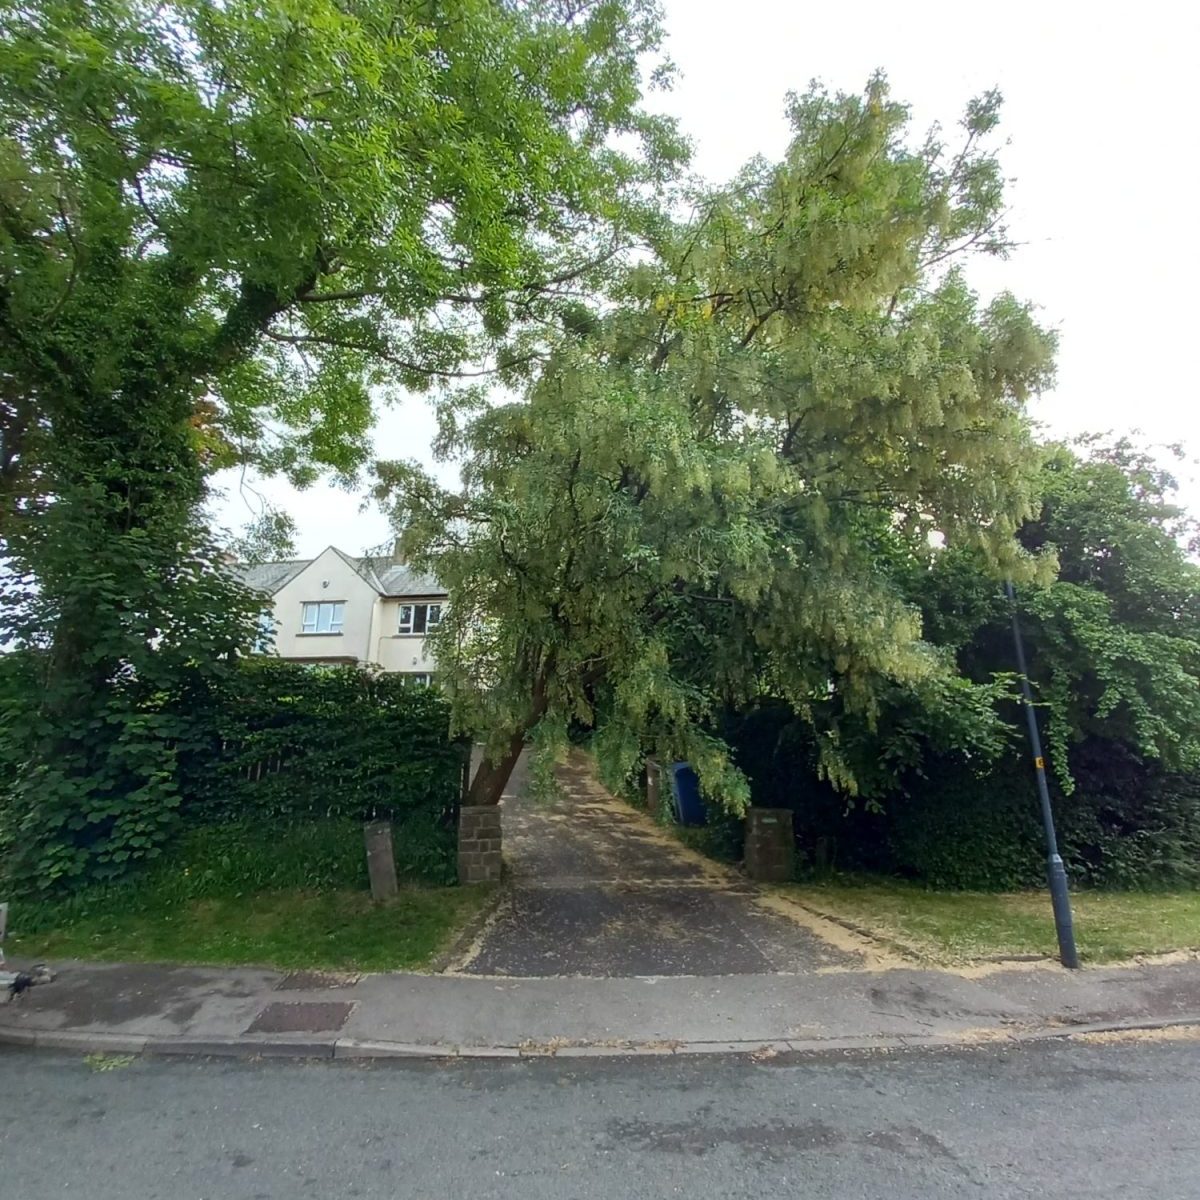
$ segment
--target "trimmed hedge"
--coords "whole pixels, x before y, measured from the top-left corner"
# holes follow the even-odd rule
[[[17,864],[21,848],[38,842],[43,859],[61,845],[80,865],[70,876],[50,880],[25,868],[9,872],[8,891],[60,895],[119,879],[153,862],[169,863],[192,830],[229,828],[229,837],[253,845],[272,838],[317,846],[324,839],[345,847],[345,829],[382,816],[395,821],[397,866],[404,875],[442,884],[454,882],[455,818],[468,744],[449,738],[449,705],[436,689],[409,685],[402,678],[353,667],[312,667],[275,658],[246,659],[217,679],[188,674],[173,691],[136,696],[145,719],[140,735],[167,768],[159,794],[166,798],[147,818],[159,821],[158,836],[127,836],[117,854],[111,848],[119,830],[92,811],[81,821],[38,822],[40,810],[8,785],[20,777],[37,718],[36,655],[15,653],[0,660],[0,866]],[[235,853],[229,851],[229,869],[237,873],[254,855]],[[321,886],[323,870],[315,858],[306,886]],[[254,870],[243,870],[247,890],[258,882]]]
[[[792,809],[801,869],[833,868],[895,874],[940,888],[990,891],[1042,886],[1045,881],[1045,848],[1032,765],[1018,750],[982,772],[958,757],[927,757],[921,776],[910,775],[903,788],[868,806],[838,794],[817,778],[815,749],[806,728],[779,707],[765,707],[730,721],[724,730],[750,780],[754,804]],[[1070,748],[1070,768],[1078,786],[1068,797],[1051,784],[1059,847],[1073,885],[1101,888],[1149,888],[1200,885],[1200,776],[1171,774],[1119,742],[1093,738]]]
[[[346,817],[361,821],[381,816],[402,821],[416,813],[448,814],[458,803],[467,743],[449,739],[449,705],[436,689],[405,683],[404,678],[353,667],[312,667],[279,659],[250,659],[229,683],[198,700],[193,716],[194,736],[180,759],[184,816],[191,820],[246,819],[295,822],[328,817]]]
[[[1150,888],[1200,884],[1200,779],[1166,773],[1119,743],[1095,740],[1072,747],[1071,769],[1078,786],[1068,797],[1051,787],[1059,848],[1073,885],[1103,888]],[[1045,880],[1045,845],[1032,769],[1027,759],[1014,757],[980,778],[955,762],[930,764],[927,783],[906,797],[894,797],[888,804],[889,843],[893,870],[937,886],[977,890],[1004,890],[1041,885]]]

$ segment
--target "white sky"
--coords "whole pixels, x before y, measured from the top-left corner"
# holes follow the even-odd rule
[[[793,0],[666,0],[668,51],[681,71],[674,90],[653,103],[676,115],[695,144],[694,169],[712,180],[724,180],[754,153],[778,158],[787,144],[784,95],[818,77],[832,89],[859,90],[876,67],[887,71],[895,98],[911,104],[917,132],[937,120],[949,130],[971,96],[997,85],[1006,97],[1000,133],[1011,141],[1002,158],[1010,184],[1010,232],[1023,244],[1007,263],[979,262],[969,277],[984,295],[1006,288],[1041,305],[1043,320],[1061,330],[1058,385],[1036,405],[1035,414],[1055,434],[1138,428],[1155,440],[1182,442],[1200,452],[1200,422],[1191,372],[1193,315],[1185,288],[1200,276],[1200,237],[1194,228],[1200,184],[1195,87],[1190,83],[1200,42],[1200,16],[1194,5],[1151,0],[1135,5],[1010,2],[1003,6],[912,0],[904,5],[867,0],[841,6],[806,4]],[[361,497],[321,485],[301,493],[273,480],[255,485],[299,524],[298,552],[309,557],[331,542],[351,553],[384,544],[391,534],[378,511],[359,512]],[[415,399],[383,414],[375,436],[378,457],[430,459],[433,417],[425,400]],[[240,524],[250,515],[233,483],[216,516],[227,527]],[[1190,481],[1184,490],[1192,508],[1200,508],[1200,485]]]

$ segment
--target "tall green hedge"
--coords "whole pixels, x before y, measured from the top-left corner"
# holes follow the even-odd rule
[[[453,881],[453,815],[459,798],[466,745],[449,737],[449,706],[436,689],[407,685],[402,678],[353,667],[313,667],[274,658],[246,659],[219,677],[183,672],[172,690],[156,692],[126,688],[142,717],[140,735],[167,770],[160,789],[145,793],[137,822],[111,820],[100,803],[78,820],[49,819],[47,806],[30,802],[36,779],[16,788],[38,719],[36,654],[0,656],[0,876],[13,892],[58,894],[116,879],[153,860],[167,861],[183,836],[200,827],[284,832],[324,823],[330,828],[382,816],[397,822],[397,862],[406,873],[439,882]],[[57,864],[69,857],[73,870],[57,874],[39,864]],[[149,807],[156,796],[161,810]]]
[[[181,757],[183,812],[191,820],[253,819],[294,822],[326,817],[405,819],[418,812],[443,814],[458,802],[466,745],[448,738],[450,717],[447,703],[436,689],[406,683],[403,676],[377,673],[355,667],[314,667],[272,658],[248,659],[233,679],[195,700],[192,740]]]
[[[890,873],[951,890],[1009,890],[1042,885],[1045,879],[1045,845],[1031,764],[1021,744],[991,765],[974,764],[960,755],[930,755],[892,791],[869,803],[839,794],[816,776],[816,753],[807,727],[790,716],[784,706],[766,706],[729,719],[724,730],[750,780],[754,804],[792,809],[800,861],[806,865]],[[1069,795],[1051,782],[1059,845],[1073,885],[1103,888],[1140,888],[1200,885],[1200,775],[1172,773],[1118,741],[1094,737],[1071,746],[1069,766],[1076,786]]]
[[[1059,848],[1073,884],[1107,889],[1200,885],[1200,777],[1170,773],[1120,743],[1093,738],[1071,748],[1070,765],[1076,786],[1068,796],[1052,784],[1052,798]],[[1045,846],[1031,764],[1026,757],[1012,756],[980,776],[955,761],[931,762],[921,783],[889,801],[885,816],[892,869],[942,887],[991,890],[1038,886],[1045,881]]]

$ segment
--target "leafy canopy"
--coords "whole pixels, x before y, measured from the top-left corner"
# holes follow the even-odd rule
[[[318,466],[352,471],[366,455],[373,389],[423,385],[499,342],[517,321],[546,316],[568,286],[590,277],[645,217],[645,190],[681,152],[667,124],[641,112],[638,59],[659,45],[657,10],[649,0],[613,0],[582,6],[567,1],[277,0],[267,3],[32,0],[0,14],[0,278],[3,480],[10,499],[36,487],[40,438],[97,434],[111,404],[155,403],[188,424],[191,448],[207,468],[248,460],[307,479]],[[617,134],[635,142],[636,154],[612,149]]]
[[[256,600],[221,577],[200,513],[208,475],[224,465],[246,463],[305,482],[324,467],[350,475],[365,461],[374,398],[463,370],[468,359],[509,379],[530,369],[540,330],[635,237],[654,226],[653,193],[683,152],[669,124],[641,110],[641,63],[661,39],[653,0],[270,0],[93,0],[31,0],[0,11],[0,549],[8,560],[0,637],[40,649],[36,714],[25,721],[15,802],[30,872],[70,882],[160,850],[178,802],[174,727],[154,714],[155,696],[200,686],[254,640]],[[254,547],[285,539],[288,529],[268,519],[251,537]]]
[[[1111,444],[1094,435],[1073,446],[1055,444],[1044,449],[1039,510],[1019,529],[1019,541],[1032,552],[1053,551],[1059,563],[1058,577],[1045,586],[1020,591],[1020,615],[1054,771],[1065,792],[1075,787],[1071,763],[1076,747],[1091,739],[1120,744],[1135,755],[1157,760],[1169,771],[1193,771],[1200,763],[1200,571],[1187,553],[1195,547],[1196,524],[1173,500],[1176,482],[1154,454],[1124,438]],[[912,593],[924,609],[931,638],[953,649],[965,672],[976,680],[1013,668],[1008,611],[972,553],[947,553],[926,574],[912,579]]]
[[[886,687],[950,677],[954,666],[922,639],[919,615],[879,560],[897,534],[928,557],[932,532],[1024,580],[1052,565],[1023,551],[1012,535],[1033,510],[1037,461],[1022,404],[1050,378],[1054,338],[1036,325],[1029,308],[1007,295],[982,308],[951,264],[964,252],[1003,252],[1000,167],[986,144],[999,108],[994,94],[971,105],[955,148],[934,134],[915,150],[908,142],[907,113],[876,78],[861,97],[812,91],[790,103],[794,138],[782,163],[752,162],[727,188],[695,195],[693,217],[663,234],[654,260],[632,265],[590,325],[563,339],[518,402],[479,412],[451,430],[446,443],[467,456],[462,492],[444,492],[409,464],[382,464],[379,493],[390,500],[413,560],[436,571],[456,599],[437,646],[462,722],[491,731],[495,770],[477,774],[473,799],[492,800],[526,732],[554,744],[572,718],[597,723],[599,746],[622,771],[634,767],[641,745],[695,762],[707,791],[738,807],[747,789],[711,730],[715,706],[770,691],[805,715],[832,693],[869,719]],[[823,769],[849,788],[856,782],[834,739],[822,743]]]

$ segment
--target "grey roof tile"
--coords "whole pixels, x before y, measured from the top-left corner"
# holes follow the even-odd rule
[[[434,576],[417,572],[406,565],[393,562],[378,572],[381,585],[382,594],[387,596],[426,595],[448,595],[447,591]]]
[[[402,596],[446,596],[448,591],[432,576],[420,573],[393,559],[349,556],[334,547],[335,552],[357,571],[380,594],[391,597]],[[294,578],[314,560],[309,558],[256,564],[235,564],[232,569],[237,577],[248,586],[268,594],[274,594]]]
[[[273,595],[311,563],[311,559],[305,560],[290,560],[252,564],[234,564],[232,569],[236,577],[249,587]]]

